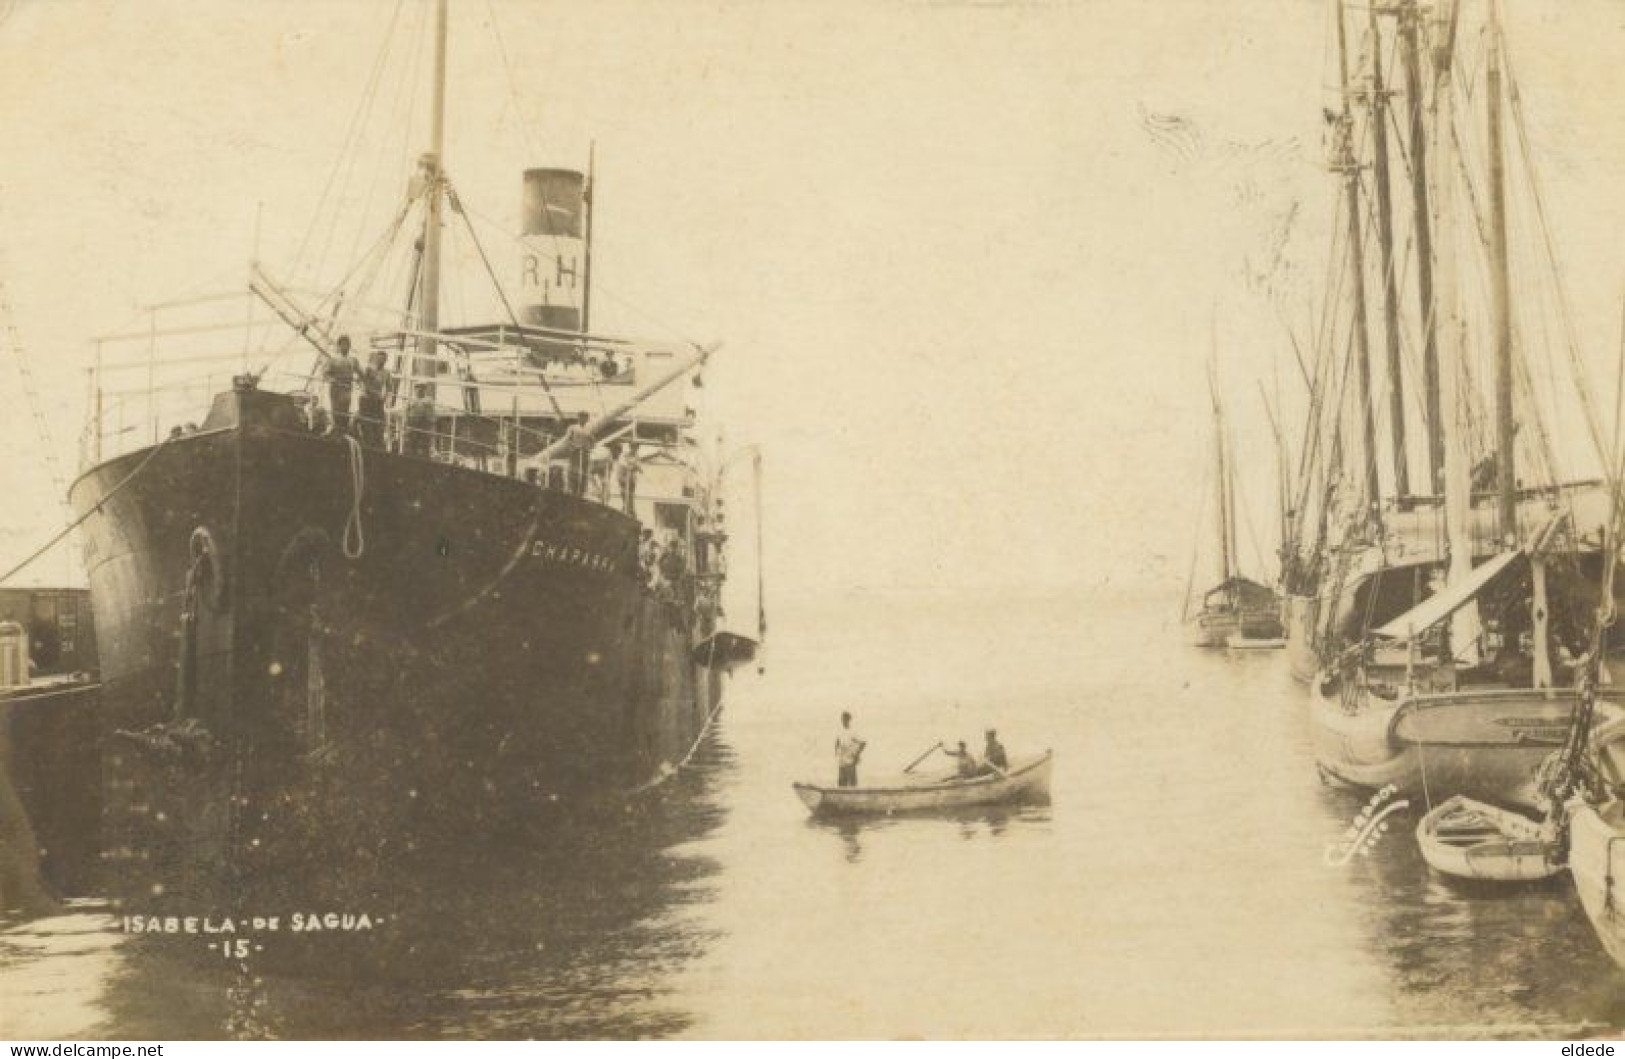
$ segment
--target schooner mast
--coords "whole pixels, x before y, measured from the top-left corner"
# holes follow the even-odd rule
[[[1428,440],[1429,489],[1436,497],[1444,492],[1444,443],[1437,334],[1438,310],[1434,295],[1433,239],[1428,188],[1428,155],[1421,70],[1420,35],[1422,16],[1418,0],[1407,0],[1397,12],[1399,41],[1409,119],[1412,193],[1417,266],[1416,279],[1420,306],[1423,349],[1424,416]]]
[[[1502,43],[1498,7],[1492,0],[1486,63],[1487,147],[1489,158],[1489,183],[1492,303],[1494,334],[1494,378],[1496,397],[1495,429],[1498,508],[1498,528],[1504,544],[1514,545],[1518,530],[1516,518],[1516,483],[1511,314],[1502,111]]]
[[[1369,337],[1366,314],[1364,255],[1361,230],[1359,166],[1353,141],[1353,125],[1344,6],[1342,0],[1338,0],[1336,12],[1342,110],[1338,120],[1332,168],[1344,176],[1353,303],[1352,309],[1358,386],[1357,395],[1362,422],[1365,501],[1371,519],[1380,521],[1380,488],[1377,470]]]
[[[1389,383],[1389,410],[1395,497],[1403,508],[1410,492],[1406,441],[1404,391],[1402,376],[1398,314],[1399,300],[1394,253],[1392,192],[1389,167],[1388,112],[1388,92],[1383,77],[1382,42],[1377,6],[1374,2],[1369,9],[1371,49],[1371,83],[1369,97],[1369,123],[1373,138],[1374,176],[1376,199],[1376,223],[1379,245],[1385,328],[1385,365]]]

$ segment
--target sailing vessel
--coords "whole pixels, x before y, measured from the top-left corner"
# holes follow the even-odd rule
[[[388,252],[408,263],[406,306],[374,308],[362,280],[315,303],[256,264],[250,290],[315,366],[236,372],[228,388],[201,396],[189,377],[159,396],[112,402],[104,384],[119,365],[100,364],[89,463],[69,494],[81,519],[104,678],[108,872],[127,907],[246,908],[251,893],[318,897],[339,880],[354,894],[383,883],[400,860],[502,837],[661,781],[684,763],[717,710],[728,668],[753,656],[761,629],[721,610],[728,527],[718,478],[724,465],[689,406],[688,387],[712,348],[611,337],[590,330],[592,172],[542,168],[524,172],[517,300],[491,275],[502,317],[453,326],[441,317],[442,240],[461,223],[489,271],[489,261],[444,166],[447,0],[435,6],[431,140],[394,222],[351,276],[377,275]],[[356,335],[391,369],[379,408],[346,432],[340,408],[328,430],[313,391],[342,331]],[[636,474],[599,468],[604,443],[636,448]],[[142,442],[125,452],[105,448],[134,436]]]
[[[1271,588],[1240,573],[1237,556],[1236,495],[1233,461],[1229,457],[1224,414],[1214,372],[1210,371],[1209,381],[1214,421],[1216,546],[1218,583],[1202,594],[1200,605],[1193,614],[1189,609],[1190,591],[1187,587],[1185,620],[1188,638],[1194,646],[1214,648],[1231,647],[1241,648],[1279,646],[1281,629],[1278,597]]]
[[[1335,9],[1341,105],[1327,112],[1347,231],[1335,249],[1313,414],[1321,417],[1303,475],[1300,517],[1315,518],[1288,576],[1294,671],[1314,670],[1309,696],[1313,742],[1323,775],[1361,787],[1386,786],[1436,799],[1459,793],[1493,803],[1534,806],[1536,768],[1561,745],[1576,706],[1576,660],[1584,651],[1610,505],[1601,481],[1564,479],[1564,458],[1542,420],[1529,361],[1558,351],[1533,349],[1532,326],[1515,312],[1509,247],[1504,109],[1509,99],[1520,134],[1521,114],[1495,5],[1488,4],[1482,26],[1483,84],[1470,98],[1481,104],[1485,166],[1477,173],[1456,145],[1474,142],[1474,125],[1457,119],[1462,4],[1441,4],[1431,22],[1411,1],[1369,8],[1358,85],[1353,81],[1345,11]],[[1382,62],[1391,49],[1402,57],[1409,108],[1417,314],[1423,355],[1424,400],[1418,410],[1407,404],[1400,348],[1404,335],[1389,168],[1389,89]],[[1369,168],[1376,191],[1372,208],[1386,345],[1387,437],[1377,434],[1377,373],[1367,324],[1364,174]],[[1426,429],[1429,491],[1412,489],[1406,431],[1415,411]],[[1466,307],[1465,263],[1483,266],[1489,279],[1482,330]],[[1604,448],[1579,370],[1573,385],[1599,456]],[[1433,91],[1424,101],[1421,39],[1429,35]],[[1489,371],[1474,371],[1476,352],[1489,353]],[[1458,219],[1458,199],[1469,204],[1471,227]],[[1538,191],[1531,164],[1524,176],[1531,193]],[[1488,401],[1477,389],[1488,378]]]

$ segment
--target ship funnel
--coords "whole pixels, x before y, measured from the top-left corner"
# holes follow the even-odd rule
[[[580,330],[586,289],[584,224],[585,210],[583,173],[571,170],[542,168],[525,170],[523,183],[520,273],[519,288],[521,322],[530,325],[568,330]]]

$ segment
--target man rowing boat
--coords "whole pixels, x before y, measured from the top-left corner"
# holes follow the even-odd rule
[[[962,740],[958,742],[956,751],[944,748],[943,753],[956,759],[956,779],[970,779],[982,774],[982,767],[974,755],[969,751],[965,742]]]

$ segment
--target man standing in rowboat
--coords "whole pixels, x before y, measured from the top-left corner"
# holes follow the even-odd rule
[[[851,728],[852,714],[844,711],[841,715],[841,730],[835,742],[838,765],[838,787],[856,787],[858,783],[857,776],[857,767],[866,743]]]

